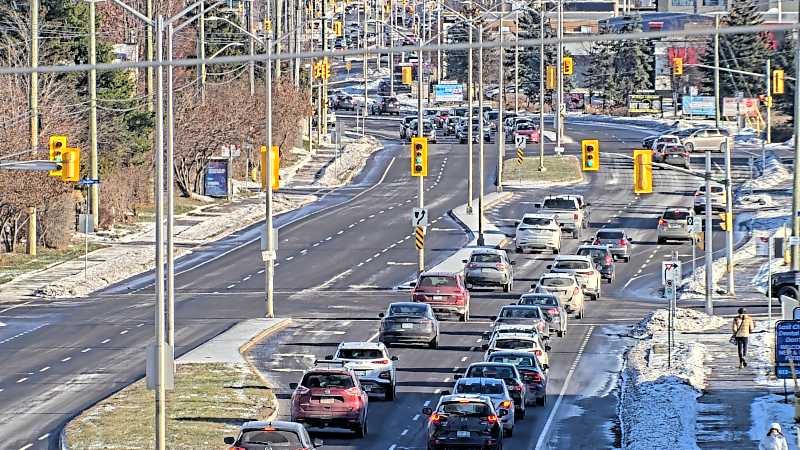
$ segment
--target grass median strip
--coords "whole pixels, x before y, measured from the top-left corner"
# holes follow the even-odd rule
[[[583,180],[583,178],[577,158],[573,156],[565,156],[545,155],[544,162],[545,171],[539,171],[539,156],[527,155],[520,166],[516,158],[512,158],[504,160],[503,173],[503,178],[504,184],[538,184],[557,183],[578,182]]]
[[[167,447],[175,449],[211,449],[224,447],[222,440],[225,435],[235,435],[240,425],[249,420],[264,420],[270,416],[276,405],[275,397],[271,389],[262,382],[249,365],[212,363],[208,364],[180,364],[176,366],[175,390],[167,392],[168,418]],[[154,432],[154,392],[147,390],[145,380],[140,380],[85,411],[66,426],[66,440],[71,450],[122,448],[129,449],[152,449]]]
[[[82,258],[86,249],[82,241],[63,249],[50,249],[40,245],[37,249],[37,256],[33,256],[22,253],[4,253],[0,254],[0,284],[8,282],[12,280],[17,276],[25,273],[43,269],[51,265],[78,258]],[[108,246],[90,241],[88,249],[89,252],[106,247]]]

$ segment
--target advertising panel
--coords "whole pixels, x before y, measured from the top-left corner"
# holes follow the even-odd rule
[[[228,158],[223,159],[210,159],[208,165],[204,182],[205,191],[205,195],[212,197],[220,197],[224,198],[228,196]]]
[[[660,114],[662,111],[662,100],[661,96],[652,94],[633,94],[629,96],[629,103],[628,107],[630,113],[643,113]]]
[[[684,115],[701,116],[707,116],[711,117],[715,116],[715,112],[714,97],[710,96],[684,96],[682,99],[682,109]]]
[[[435,85],[435,101],[440,102],[462,102],[464,99],[463,85],[458,83],[441,83]]]

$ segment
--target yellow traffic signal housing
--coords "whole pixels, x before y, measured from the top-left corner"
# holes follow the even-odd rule
[[[653,187],[652,160],[652,150],[644,149],[635,149],[633,155],[633,167],[634,191],[636,194],[647,193],[652,193]]]
[[[63,161],[63,153],[67,148],[67,136],[59,135],[54,135],[49,137],[49,160],[59,162]],[[63,165],[62,168],[48,171],[49,175],[58,177],[62,176]]]
[[[556,68],[553,66],[548,66],[546,74],[546,88],[549,90],[556,90]]]
[[[599,152],[599,140],[581,140],[582,158],[582,171],[598,171],[600,163]]]
[[[673,71],[674,75],[679,76],[683,74],[684,70],[683,62],[683,58],[679,57],[675,57],[674,59],[673,57]]]
[[[264,31],[267,32],[271,32],[272,30],[272,24],[271,20],[267,19],[264,19]]]
[[[326,80],[330,78],[331,70],[330,62],[326,59],[323,60],[324,74],[324,79],[326,79]]]
[[[406,67],[402,67],[402,83],[405,85],[409,85],[413,84],[413,79],[412,68],[409,66],[404,66]]]
[[[726,231],[732,229],[732,224],[733,214],[728,214],[727,212],[723,212],[719,214],[720,222],[720,226],[721,230]]]
[[[271,162],[271,186],[273,191],[279,189],[280,181],[279,171],[280,167],[280,154],[278,146],[273,146],[270,154]],[[266,189],[267,183],[267,146],[262,145],[260,149],[261,169],[261,183],[262,189]]]
[[[772,73],[772,94],[784,94],[784,70],[780,69],[775,69]]]
[[[428,162],[428,141],[426,137],[412,137],[411,142],[411,176],[427,176]]]
[[[62,163],[61,176],[63,181],[70,182],[76,182],[80,180],[80,148],[65,148],[62,152]]]
[[[342,22],[340,21],[335,21],[334,24],[334,30],[335,34],[337,37],[341,37],[342,35]]]
[[[566,56],[564,57],[563,58],[563,74],[566,75],[573,75],[574,71],[574,62],[572,57]]]

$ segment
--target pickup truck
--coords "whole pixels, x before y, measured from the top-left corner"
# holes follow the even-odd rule
[[[541,203],[535,203],[536,212],[554,215],[557,221],[560,225],[562,231],[571,232],[573,238],[578,239],[582,231],[588,227],[589,219],[589,213],[587,207],[591,205],[585,202],[583,196],[579,195],[553,195],[551,196],[546,196]]]
[[[773,298],[780,298],[780,296],[787,296],[795,299],[796,300],[800,300],[800,271],[786,271],[788,272],[775,273],[772,275],[771,284],[771,293]]]

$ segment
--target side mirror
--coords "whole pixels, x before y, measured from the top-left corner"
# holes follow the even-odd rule
[[[415,281],[413,281],[409,283],[409,286],[413,288],[417,286],[417,282]]]
[[[481,348],[485,351],[489,349],[489,345],[487,344],[482,344]]]
[[[223,442],[228,445],[233,445],[235,442],[235,438],[231,436],[225,436]]]
[[[324,359],[327,360],[333,360],[333,355],[326,355]]]
[[[584,289],[586,289],[588,286],[585,284],[581,284],[581,288]]]
[[[455,374],[453,377],[454,380],[458,380],[464,377],[463,376],[462,374]]]
[[[547,264],[546,269],[550,270],[552,269],[552,265],[548,265]]]
[[[298,383],[290,383],[289,385],[290,389],[294,390],[298,388]]]
[[[463,258],[462,263],[466,264],[470,261],[468,259],[464,259]]]
[[[584,204],[584,208],[585,207],[593,206],[591,205],[593,204],[588,202]]]
[[[379,313],[378,316],[380,318],[384,318],[385,316],[385,314],[383,313]]]
[[[545,345],[545,350],[546,352],[550,352],[551,350],[551,346],[549,345]]]
[[[432,408],[428,407],[424,407],[422,410],[422,413],[427,416],[429,416],[433,414]]]
[[[542,208],[542,203],[535,203],[533,204],[534,208]]]
[[[549,364],[543,364],[544,371],[545,370],[549,370]]]
[[[514,224],[516,225],[514,226],[518,226],[520,223],[520,221],[519,220],[515,220]]]
[[[498,416],[503,417],[507,415],[508,415],[508,410],[502,409],[498,411]]]
[[[489,319],[493,321],[497,320],[497,316],[490,316],[490,318]]]
[[[627,239],[629,243],[633,243],[634,242],[632,238],[628,237]]]
[[[536,288],[536,287],[538,283],[536,282],[532,282],[534,283],[531,283],[530,287],[532,288]]]
[[[392,361],[398,361],[398,357],[397,356],[393,356],[389,359]]]
[[[516,261],[510,261],[509,264],[513,266],[516,265]]]
[[[446,395],[451,395],[452,392],[449,390],[443,390],[441,393],[441,395],[445,396]]]
[[[323,440],[319,438],[315,438],[313,441],[314,448],[318,448],[323,446],[324,445],[324,441]]]

